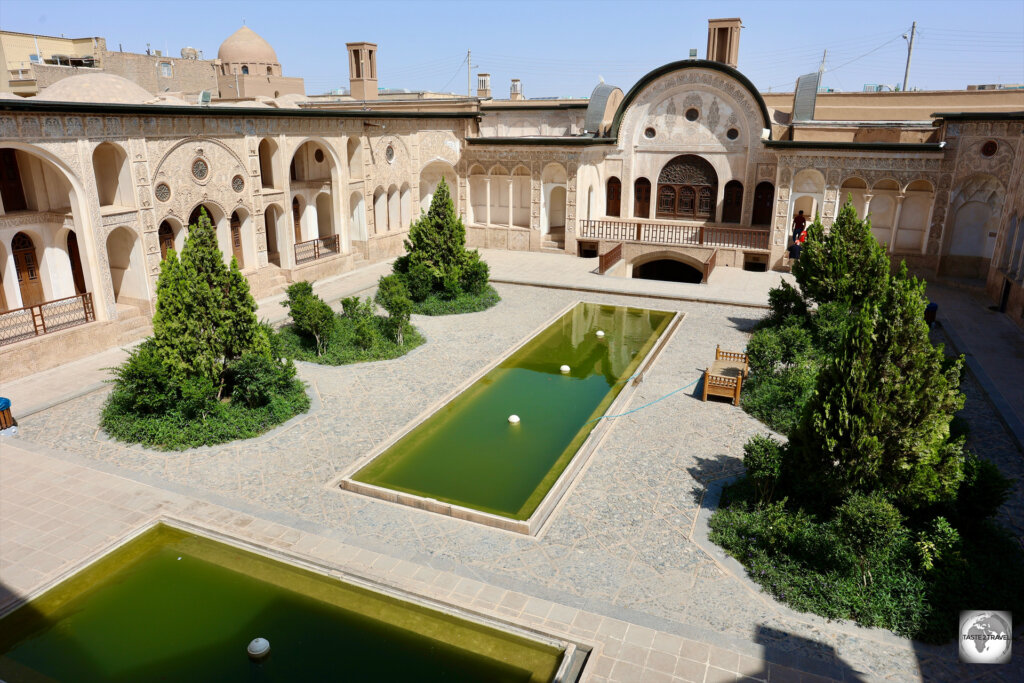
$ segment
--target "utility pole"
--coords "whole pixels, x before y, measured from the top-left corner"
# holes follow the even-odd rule
[[[903,84],[903,91],[907,91],[912,52],[914,47],[914,43],[916,32],[916,21],[913,21],[912,28],[909,40],[905,74]],[[906,33],[902,37],[907,38]]]

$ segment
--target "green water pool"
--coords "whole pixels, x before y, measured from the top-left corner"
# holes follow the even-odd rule
[[[160,524],[0,620],[0,679],[13,683],[21,681],[218,681],[478,681],[539,682],[553,680],[563,653],[561,649],[394,598]],[[270,640],[270,657],[257,663],[247,658],[246,647],[255,636]]]
[[[579,303],[360,470],[351,479],[522,521],[530,517],[612,402],[672,320],[674,313],[629,307]],[[509,424],[509,415],[519,415],[519,425]],[[559,370],[563,364],[571,368],[567,375]]]

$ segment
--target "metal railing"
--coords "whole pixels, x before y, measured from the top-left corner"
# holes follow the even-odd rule
[[[7,311],[0,313],[0,345],[13,343],[45,334],[94,321],[95,315],[91,293],[88,293],[46,302],[36,305]]]
[[[333,235],[328,237],[300,242],[295,244],[295,261],[296,265],[308,262],[334,254],[340,253],[340,240],[338,235]]]
[[[671,245],[684,245],[726,247],[744,249],[769,250],[769,233],[768,229],[732,228],[717,226],[696,226],[650,222],[634,222],[603,220],[582,220],[579,238],[615,241],[624,241]]]

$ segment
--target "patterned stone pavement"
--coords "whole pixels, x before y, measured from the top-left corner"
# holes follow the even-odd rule
[[[503,303],[488,312],[438,319],[414,318],[429,342],[400,360],[335,368],[301,364],[300,373],[314,397],[314,410],[261,439],[179,453],[161,453],[110,442],[95,428],[105,389],[26,417],[14,445],[91,471],[110,472],[186,498],[325,539],[429,571],[549,604],[550,613],[572,610],[644,631],[594,635],[598,655],[588,670],[591,680],[725,680],[752,676],[795,681],[801,672],[849,680],[947,680],[979,677],[979,671],[958,667],[954,645],[930,649],[881,631],[830,622],[781,607],[695,542],[694,531],[706,483],[740,472],[741,444],[766,427],[724,401],[700,402],[696,387],[617,420],[538,538],[525,537],[326,488],[324,484],[569,303],[577,299],[686,311],[686,319],[633,398],[630,408],[643,405],[695,380],[712,358],[714,347],[742,348],[758,309],[500,285]],[[1021,456],[979,391],[967,382],[973,444],[1013,474],[1020,470]],[[5,583],[19,589],[31,589],[40,572],[21,546],[0,552]],[[725,653],[700,660],[655,648],[657,634]],[[1022,674],[1020,656],[1011,670],[981,669],[983,676],[1010,680]],[[1020,536],[1020,492],[1003,516]],[[0,508],[0,520],[18,515]]]

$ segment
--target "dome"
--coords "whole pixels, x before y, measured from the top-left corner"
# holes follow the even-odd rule
[[[94,103],[141,104],[153,99],[153,94],[128,79],[113,74],[100,72],[71,76],[60,80],[44,89],[31,99],[36,100]]]
[[[246,26],[242,26],[239,30],[227,38],[221,45],[218,51],[218,57],[224,64],[278,64],[278,59],[274,50],[267,41]]]

